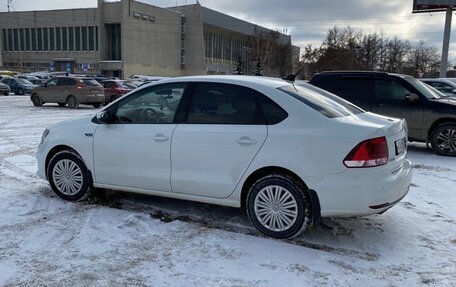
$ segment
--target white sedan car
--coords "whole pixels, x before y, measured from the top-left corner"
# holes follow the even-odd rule
[[[48,180],[55,193],[66,200],[81,200],[87,197],[92,188],[102,188],[162,196],[245,208],[251,221],[260,232],[276,238],[286,238],[296,236],[319,221],[321,217],[354,216],[382,213],[400,201],[408,192],[412,174],[411,162],[405,158],[407,130],[405,121],[369,113],[340,98],[310,85],[302,87],[285,80],[260,77],[236,76],[196,76],[163,80],[133,91],[109,105],[95,115],[59,123],[45,130],[37,152],[39,176]],[[168,94],[170,104],[164,106],[157,104],[155,97]]]

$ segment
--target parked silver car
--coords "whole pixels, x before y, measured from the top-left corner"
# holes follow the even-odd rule
[[[7,85],[0,82],[0,94],[2,94],[6,96],[9,95],[10,91],[10,87]]]
[[[440,92],[446,95],[447,96],[456,98],[456,83],[455,79],[451,78],[423,78],[419,80],[431,86]]]

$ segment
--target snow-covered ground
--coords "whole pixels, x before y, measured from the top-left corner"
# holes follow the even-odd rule
[[[59,121],[97,111],[88,106],[75,110],[55,106],[33,107],[27,96],[0,96],[0,286],[278,286],[456,286],[456,158],[436,156],[422,144],[410,144],[408,156],[415,166],[412,189],[402,202],[384,214],[361,218],[339,219],[325,219],[321,225],[292,240],[285,241],[266,238],[258,234],[250,224],[244,214],[237,209],[154,197],[128,194],[98,194],[89,201],[80,203],[66,202],[55,196],[47,182],[36,177],[35,151],[45,127]]]

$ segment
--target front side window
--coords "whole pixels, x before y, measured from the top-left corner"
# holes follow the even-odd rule
[[[58,79],[59,78],[57,78],[49,80],[46,84],[46,87],[52,87],[57,85]]]
[[[125,98],[119,102],[115,116],[115,123],[122,124],[168,124],[173,122],[175,114],[188,83],[174,83],[172,84],[165,84],[156,86],[152,86],[141,90]]]
[[[405,102],[405,96],[410,93],[403,85],[392,79],[375,79],[375,96],[376,98],[385,99],[404,100]]]

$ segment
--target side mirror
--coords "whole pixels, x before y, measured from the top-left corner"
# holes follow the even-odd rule
[[[108,124],[110,123],[110,119],[111,117],[109,111],[103,111],[97,114],[97,119],[100,123],[104,124]]]
[[[453,89],[451,92],[455,94],[456,94],[456,89]]]
[[[40,85],[42,86],[40,87],[46,87],[46,84],[44,83]]]
[[[419,97],[418,95],[413,93],[409,93],[408,95],[407,93],[405,97],[406,101],[407,101],[411,103],[415,103],[419,101]]]

